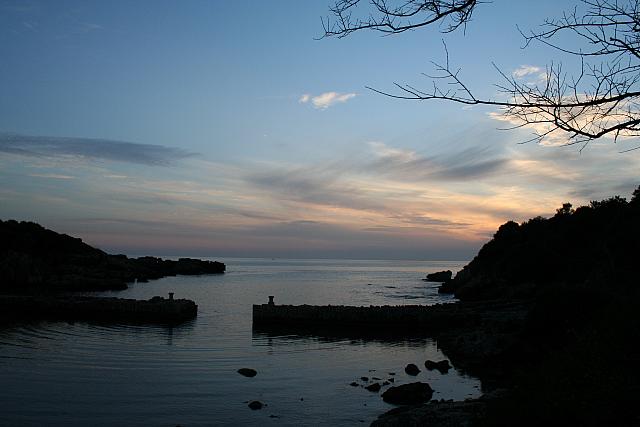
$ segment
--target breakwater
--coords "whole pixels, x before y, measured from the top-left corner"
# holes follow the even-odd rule
[[[258,329],[281,328],[293,329],[314,327],[329,328],[348,328],[383,329],[387,327],[435,331],[472,320],[474,316],[473,311],[456,304],[441,304],[432,306],[416,305],[390,306],[340,306],[288,305],[262,304],[253,306],[253,326]]]
[[[129,322],[174,324],[195,318],[197,314],[197,305],[193,301],[185,299],[175,299],[171,293],[168,299],[157,296],[149,300],[140,300],[105,297],[6,295],[0,296],[0,320],[8,321],[19,320],[63,320],[74,321],[91,320],[115,322]]]

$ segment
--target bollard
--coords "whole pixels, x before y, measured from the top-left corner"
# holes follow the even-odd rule
[[[274,296],[268,296],[269,300],[268,305],[275,305],[274,302]]]
[[[174,294],[174,292],[170,292],[168,293],[169,297],[169,300],[173,300]]]

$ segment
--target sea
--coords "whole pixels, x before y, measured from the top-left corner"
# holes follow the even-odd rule
[[[480,396],[480,381],[454,368],[446,374],[425,370],[423,361],[447,358],[433,339],[403,337],[367,338],[348,336],[317,336],[309,334],[255,332],[252,327],[252,305],[266,303],[271,294],[277,304],[346,305],[394,305],[451,303],[454,298],[436,293],[438,284],[421,280],[427,272],[461,269],[466,262],[423,261],[247,259],[217,258],[228,266],[224,275],[178,276],[142,283],[132,283],[127,290],[95,294],[99,295],[143,299],[175,292],[175,298],[190,298],[198,304],[198,318],[175,327],[75,322],[41,322],[0,326],[0,426],[262,426],[367,425],[394,406],[382,401],[381,393],[370,392],[362,386],[394,378],[393,386],[416,381],[428,382],[434,390],[433,399],[458,400]],[[412,362],[423,370],[416,378],[406,375],[403,368]],[[238,368],[254,368],[258,374],[250,379],[237,373]],[[255,399],[266,405],[260,410],[251,410],[247,404]]]

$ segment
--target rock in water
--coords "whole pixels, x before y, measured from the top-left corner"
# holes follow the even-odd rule
[[[409,375],[414,376],[418,375],[421,371],[420,370],[415,364],[408,364],[405,368],[405,372]]]
[[[398,405],[410,405],[423,403],[430,401],[433,394],[433,391],[429,384],[420,382],[416,382],[397,386],[391,387],[382,394],[382,397],[385,402]]]
[[[379,392],[381,388],[381,385],[378,383],[373,383],[373,384],[366,386],[365,389],[372,392]]]
[[[445,374],[446,374],[451,367],[449,361],[445,359],[446,360],[439,361],[437,362],[430,360],[425,361],[425,367],[430,371],[435,369],[439,371],[440,373]]]
[[[447,282],[451,280],[453,275],[452,271],[448,270],[447,271],[443,271],[427,274],[426,278],[427,278],[428,281],[437,282]]]
[[[257,371],[253,369],[249,368],[242,368],[237,370],[237,372],[246,377],[254,377],[257,375]]]
[[[253,410],[258,410],[262,409],[264,405],[262,402],[258,401],[251,401],[250,403],[249,401],[248,407]]]

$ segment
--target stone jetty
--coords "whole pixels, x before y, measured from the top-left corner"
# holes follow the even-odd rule
[[[131,323],[177,324],[195,318],[197,314],[197,305],[193,301],[185,299],[173,299],[173,293],[169,293],[169,298],[154,297],[149,300],[140,300],[106,297],[70,296],[51,295],[43,296],[21,295],[0,295],[0,321],[29,320],[54,320],[83,321],[88,320]]]
[[[418,328],[422,331],[429,330],[434,331],[453,326],[462,321],[466,322],[474,318],[474,310],[470,307],[462,307],[456,304],[441,304],[432,306],[416,305],[388,306],[359,306],[327,305],[323,306],[307,305],[277,305],[271,301],[269,304],[253,305],[253,328],[264,329],[283,327],[290,328],[307,328],[320,327],[324,329],[337,328],[363,328],[367,330],[401,327],[408,330]]]

